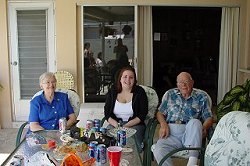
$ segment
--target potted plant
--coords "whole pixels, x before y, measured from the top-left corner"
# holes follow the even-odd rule
[[[241,111],[250,112],[250,98],[249,94],[250,90],[250,80],[246,80],[246,82],[242,85],[237,85],[234,87],[228,92],[227,92],[223,98],[223,100],[218,104],[216,112],[218,122],[226,113],[233,111]]]

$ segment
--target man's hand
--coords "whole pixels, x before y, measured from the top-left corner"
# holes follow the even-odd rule
[[[162,113],[158,112],[157,112],[156,116],[158,121],[159,121],[161,128],[160,126],[159,133],[159,138],[164,138],[169,136],[169,127],[165,119],[165,117]]]
[[[207,118],[203,124],[203,128],[202,133],[203,138],[205,138],[206,137],[208,133],[207,133],[209,128],[213,125],[213,118],[211,117],[209,118]]]
[[[207,134],[207,129],[203,128],[202,133],[202,138],[206,138]]]
[[[165,138],[169,136],[169,127],[167,123],[166,124],[162,124],[159,130],[159,138],[162,138],[160,139]]]

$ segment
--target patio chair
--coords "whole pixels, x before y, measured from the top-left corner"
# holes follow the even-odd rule
[[[223,166],[227,165],[234,166],[244,166],[249,165],[250,161],[250,140],[249,142],[250,134],[250,113],[241,111],[232,111],[223,116],[218,123],[216,127],[213,135],[206,149],[205,154],[205,166]]]
[[[200,153],[200,166],[201,166],[204,164],[204,160],[205,148],[211,138],[213,132],[213,128],[210,128],[208,132],[208,136],[202,140],[202,147],[193,148],[185,147],[175,149],[169,153],[162,159],[158,165],[161,166],[164,162],[164,161],[170,157],[179,158],[189,159],[188,152],[190,150],[198,150]],[[151,126],[150,128],[148,141],[147,143],[150,148],[149,149],[147,153],[147,166],[151,166],[151,163],[153,159],[153,155],[152,152],[154,148],[154,136],[156,128],[159,123],[157,119],[155,117],[152,123],[151,121]],[[211,97],[204,91],[199,89],[193,88],[196,90],[201,91],[207,95],[209,102],[210,109],[212,106],[212,102]]]
[[[85,95],[100,95],[101,87],[101,77],[98,71],[94,68],[87,68],[89,69],[85,69],[84,78],[85,82],[84,80]]]
[[[69,89],[68,90],[64,89],[56,89],[56,92],[62,92],[68,94],[68,98],[71,104],[71,105],[73,108],[76,115],[76,117],[78,117],[80,110],[80,98],[78,94],[74,91]],[[16,147],[20,144],[21,140],[25,137],[23,137],[24,133],[23,134],[24,128],[26,128],[28,124],[28,122],[26,122],[22,124],[19,129],[17,134],[16,141]],[[42,94],[43,90],[42,90],[38,92],[32,97],[32,99],[37,96],[41,94]]]

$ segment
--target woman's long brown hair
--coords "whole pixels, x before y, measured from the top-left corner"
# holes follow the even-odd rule
[[[129,70],[127,71],[132,71],[134,75],[134,84],[132,88],[131,92],[133,92],[136,86],[137,82],[135,69],[133,67],[129,66],[125,67],[123,67],[120,71],[117,78],[116,87],[117,92],[120,93],[122,90],[122,86],[120,81],[122,76],[123,72]]]

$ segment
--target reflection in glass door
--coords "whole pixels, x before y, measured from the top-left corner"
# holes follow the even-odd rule
[[[134,19],[134,6],[83,6],[84,15],[83,20],[84,28],[84,88],[85,102],[105,102],[105,95],[108,91],[108,90],[115,81],[115,77],[116,73],[121,67],[129,64],[134,66],[134,36],[135,32]]]

